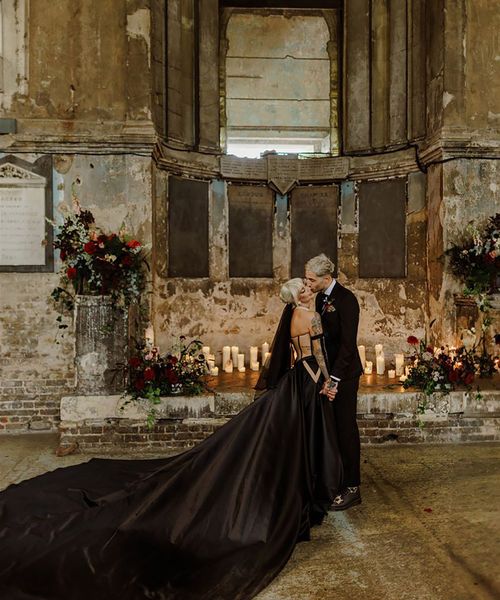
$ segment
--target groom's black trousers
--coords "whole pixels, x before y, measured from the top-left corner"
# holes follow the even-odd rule
[[[359,386],[359,378],[340,381],[337,393],[332,403],[335,417],[339,449],[343,464],[343,470],[344,474],[341,488],[352,487],[360,485],[360,443],[359,432],[356,419],[357,407],[357,394]]]

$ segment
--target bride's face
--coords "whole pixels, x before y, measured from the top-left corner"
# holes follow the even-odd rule
[[[305,285],[303,285],[299,292],[298,299],[301,304],[308,305],[311,301],[314,295],[310,288]]]

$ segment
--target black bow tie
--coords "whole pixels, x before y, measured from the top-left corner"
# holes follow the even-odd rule
[[[328,299],[328,295],[326,293],[322,292],[321,294],[320,292],[320,299],[323,305],[324,304],[326,303]]]

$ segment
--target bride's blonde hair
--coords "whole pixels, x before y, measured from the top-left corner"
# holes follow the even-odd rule
[[[280,298],[284,303],[291,304],[298,304],[300,291],[304,286],[302,278],[293,278],[285,283],[281,288],[280,293]]]

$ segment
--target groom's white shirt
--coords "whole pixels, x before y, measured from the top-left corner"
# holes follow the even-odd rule
[[[324,292],[325,295],[329,296],[333,290],[334,287],[336,283],[336,281],[334,278],[332,282],[329,286]]]

